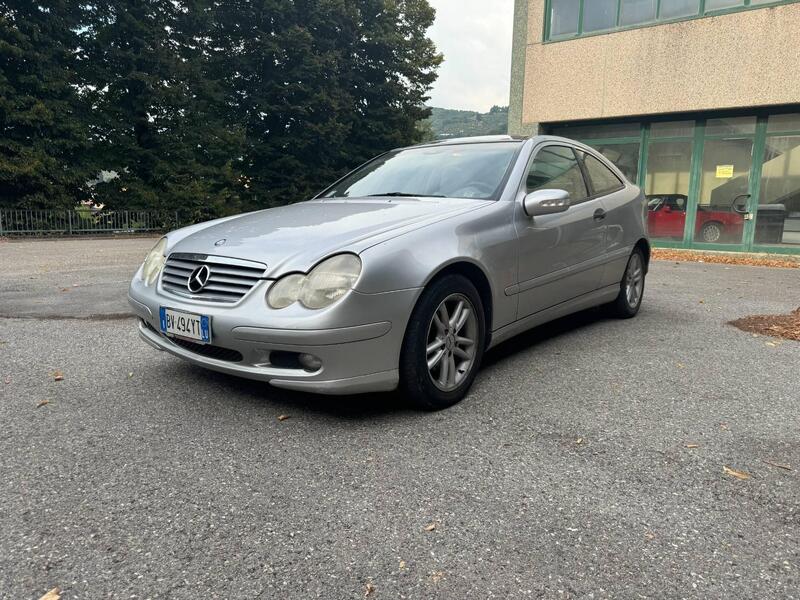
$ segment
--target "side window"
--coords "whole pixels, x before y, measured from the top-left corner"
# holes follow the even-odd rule
[[[539,151],[531,165],[526,182],[526,194],[541,189],[558,189],[568,191],[572,205],[582,202],[588,198],[588,190],[575,154],[571,148],[560,146],[547,146]]]
[[[583,162],[592,185],[594,193],[597,195],[607,194],[622,189],[624,185],[620,179],[605,165],[599,160],[589,154],[583,154]]]

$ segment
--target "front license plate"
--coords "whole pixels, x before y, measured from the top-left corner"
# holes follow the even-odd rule
[[[161,307],[160,310],[160,326],[162,333],[205,343],[210,343],[211,339],[210,322],[210,317],[202,315],[198,315]]]

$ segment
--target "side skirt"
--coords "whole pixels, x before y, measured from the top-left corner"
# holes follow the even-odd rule
[[[540,325],[576,312],[611,302],[618,296],[620,289],[620,283],[614,284],[586,294],[538,312],[523,318],[493,332],[489,349],[523,332]]]

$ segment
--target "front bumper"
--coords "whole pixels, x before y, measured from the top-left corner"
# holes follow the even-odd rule
[[[353,291],[340,303],[321,311],[310,311],[299,306],[277,311],[268,308],[264,300],[265,294],[272,282],[263,280],[235,306],[180,298],[157,287],[149,288],[135,278],[129,292],[129,303],[139,318],[139,334],[144,341],[156,349],[168,352],[191,363],[223,373],[266,382],[280,388],[324,394],[340,395],[394,390],[399,382],[398,367],[402,342],[408,319],[419,292],[413,289],[379,294],[361,294]],[[159,312],[161,306],[211,317],[212,347],[229,351],[223,358],[201,351],[210,350],[170,338],[160,332]],[[321,360],[322,367],[314,372],[275,360],[276,355],[294,356],[308,353]]]

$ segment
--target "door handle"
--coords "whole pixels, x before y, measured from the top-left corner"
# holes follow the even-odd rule
[[[592,218],[596,221],[600,221],[605,219],[607,214],[605,210],[601,208],[598,208],[594,213]]]

